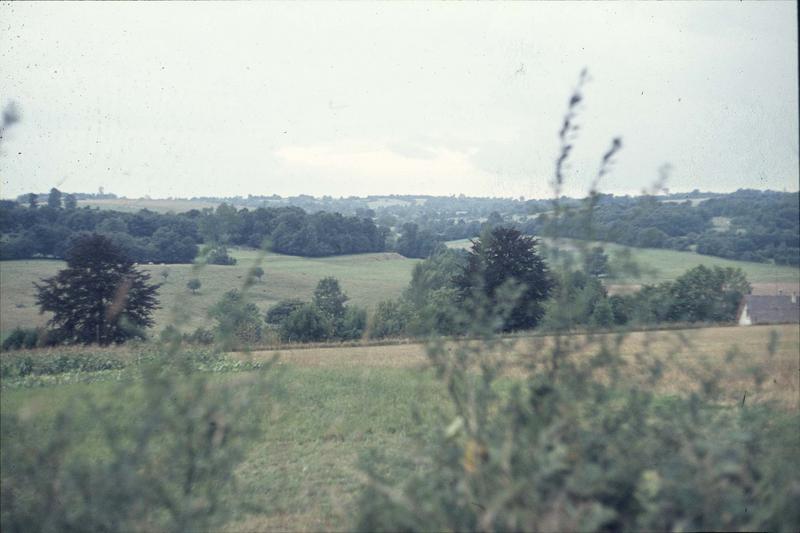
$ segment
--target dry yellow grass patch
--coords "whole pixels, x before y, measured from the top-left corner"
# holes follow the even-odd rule
[[[746,402],[751,403],[773,400],[792,409],[800,409],[800,325],[780,325],[776,326],[726,327],[664,331],[634,332],[626,335],[619,348],[626,365],[625,375],[635,381],[644,382],[649,373],[648,368],[659,358],[663,364],[663,376],[656,388],[664,394],[685,394],[698,389],[701,381],[715,377],[719,378],[719,399],[727,403],[740,401],[747,394]],[[424,343],[374,346],[300,348],[253,352],[250,356],[259,359],[280,355],[279,364],[311,367],[352,368],[376,367],[387,368],[422,368],[428,363]],[[519,338],[511,357],[512,375],[521,371],[524,366],[547,360],[554,342],[551,337]],[[617,336],[612,333],[590,337],[579,335],[567,338],[582,358],[595,353],[603,342],[613,347]],[[775,353],[769,356],[768,347],[772,330],[779,335]],[[762,380],[759,387],[754,381],[754,374],[760,374]]]

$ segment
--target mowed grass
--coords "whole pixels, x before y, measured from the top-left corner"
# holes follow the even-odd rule
[[[800,268],[782,265],[732,260],[685,251],[679,251],[663,249],[626,247],[615,243],[597,242],[591,244],[602,246],[609,256],[627,248],[631,253],[632,258],[642,269],[644,273],[640,278],[625,277],[609,280],[612,284],[628,284],[651,283],[673,280],[690,269],[698,265],[740,268],[746,275],[751,284],[763,286],[762,289],[768,289],[770,285],[785,290],[800,287]],[[471,246],[469,239],[446,242],[448,247],[466,249]],[[559,243],[559,247],[570,250],[575,250],[579,241],[563,238]]]
[[[280,352],[281,393],[275,402],[265,397],[255,402],[251,409],[262,412],[269,420],[265,436],[251,446],[244,462],[237,469],[240,490],[263,507],[256,513],[238,516],[225,529],[229,531],[352,530],[358,497],[364,478],[359,464],[370,450],[378,450],[392,458],[413,453],[418,425],[411,413],[414,406],[422,406],[423,425],[448,423],[447,394],[425,364],[424,345],[415,344],[385,346],[296,349]],[[666,361],[663,396],[686,395],[695,389],[696,377],[716,372],[721,376],[721,403],[738,406],[746,390],[747,406],[769,399],[778,401],[782,411],[798,410],[800,329],[794,325],[773,327],[716,328],[631,334],[622,346],[628,378],[636,380],[657,355]],[[42,432],[52,431],[55,413],[72,401],[85,396],[114,405],[124,418],[126,408],[142,390],[136,389],[124,397],[117,396],[115,383],[53,385],[40,388],[5,388],[0,398],[0,416],[13,412],[22,413]],[[86,455],[101,453],[102,439],[88,411],[78,409],[75,416],[88,433]],[[546,338],[522,338],[515,353],[519,359],[535,358]],[[765,375],[761,390],[755,389],[750,378],[751,368],[757,368]],[[771,356],[766,352],[771,330],[779,334],[776,352]],[[498,385],[503,391],[519,376],[512,371]],[[736,345],[741,355],[731,362],[727,356]],[[444,420],[433,416],[438,407],[444,407]],[[237,374],[221,374],[219,380],[238,379]],[[388,477],[401,479],[402,472],[388,470]],[[253,354],[257,358],[273,357],[273,351]],[[672,359],[665,356],[681,348]],[[636,353],[642,354],[643,362],[637,362]]]
[[[281,299],[290,298],[311,299],[317,282],[325,276],[335,276],[353,304],[372,308],[380,301],[398,296],[409,283],[412,268],[417,261],[392,253],[380,253],[320,258],[307,258],[235,249],[230,254],[238,259],[236,266],[207,265],[199,268],[189,264],[173,265],[140,265],[142,270],[150,273],[152,281],[163,284],[159,291],[161,308],[154,314],[157,332],[168,324],[179,323],[188,331],[198,327],[209,327],[208,310],[229,290],[243,287],[248,271],[258,262],[265,272],[262,281],[247,289],[249,296],[263,314],[272,305]],[[50,260],[0,261],[0,332],[6,334],[17,326],[31,327],[44,325],[49,317],[39,314],[35,301],[36,292],[33,283],[53,275],[66,264],[62,261]],[[188,280],[196,277],[203,283],[197,294],[192,294],[186,286]],[[164,271],[169,272],[165,280],[161,275]]]

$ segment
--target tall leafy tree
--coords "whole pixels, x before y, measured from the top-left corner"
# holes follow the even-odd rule
[[[684,320],[692,322],[703,321],[729,321],[734,319],[739,304],[743,296],[751,292],[751,286],[741,269],[715,267],[709,268],[703,265],[698,265],[677,278],[671,286],[671,291],[673,298],[673,304],[670,311],[670,318],[674,320]]]
[[[144,329],[153,325],[152,313],[158,306],[156,294],[160,285],[149,283],[149,274],[138,271],[128,257],[107,237],[97,234],[82,234],[72,240],[66,254],[67,268],[35,285],[37,290],[37,302],[41,312],[53,312],[49,325],[58,338],[67,343],[100,344],[120,343],[132,337],[144,337]]]
[[[508,302],[501,302],[500,288],[513,282],[520,285],[521,293],[505,321],[503,329],[507,331],[530,328],[536,326],[544,314],[543,302],[547,299],[553,287],[553,282],[549,271],[544,261],[536,250],[537,240],[514,229],[505,227],[498,227],[474,242],[468,254],[466,264],[453,280],[462,300],[466,300],[480,291],[491,306],[495,307]]]
[[[317,285],[314,292],[314,305],[332,320],[337,320],[344,316],[345,308],[345,303],[348,299],[347,295],[342,292],[338,280],[333,277],[327,277],[320,280]]]

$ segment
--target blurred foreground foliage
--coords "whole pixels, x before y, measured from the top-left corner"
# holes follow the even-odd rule
[[[758,392],[766,376],[755,364],[740,404],[726,403],[720,384],[733,365],[709,366],[686,395],[668,396],[658,387],[674,358],[645,344],[632,361],[621,353],[625,333],[597,335],[591,332],[614,323],[614,310],[599,279],[611,267],[599,251],[585,246],[578,261],[548,253],[549,270],[556,282],[542,319],[552,336],[524,349],[499,334],[515,323],[515,310],[531,301],[524,280],[507,279],[491,292],[482,290],[480,271],[466,284],[474,288],[446,313],[467,335],[452,340],[434,339],[427,348],[428,359],[450,400],[447,405],[416,405],[420,427],[416,448],[405,457],[389,456],[377,450],[363,461],[368,481],[360,497],[356,528],[363,531],[588,531],[800,530],[800,414],[765,401],[747,403],[746,390]],[[559,135],[562,146],[555,167],[553,204],[548,235],[556,251],[566,222],[576,222],[591,241],[598,200],[597,185],[610,170],[622,143],[617,137],[605,153],[587,199],[578,206],[562,205],[561,190],[579,128],[577,120],[588,75],[585,70],[571,96]],[[725,315],[750,287],[739,271],[700,268],[692,271],[661,291],[675,297],[659,303],[684,320],[714,320]],[[380,306],[379,330],[387,335],[401,328],[403,301]],[[442,259],[416,269],[414,281],[438,279],[422,274],[435,272]],[[425,428],[421,414],[437,413],[439,423]],[[774,337],[764,351],[773,358],[778,340]],[[546,293],[551,285],[538,276],[536,288]],[[585,335],[570,334],[578,326],[587,326]],[[500,380],[511,373],[520,377],[509,382]],[[633,362],[644,374],[630,371]],[[676,350],[693,348],[677,342]],[[727,364],[738,355],[731,351]]]
[[[249,505],[248,499],[236,494],[234,470],[250,447],[264,431],[267,412],[252,409],[252,405],[264,406],[263,396],[274,393],[277,384],[266,374],[269,364],[246,366],[251,371],[233,380],[214,379],[215,371],[238,369],[213,351],[185,352],[152,351],[129,361],[107,354],[55,354],[33,358],[21,355],[3,359],[3,385],[35,386],[37,377],[57,375],[67,376],[114,370],[122,373],[111,396],[101,400],[88,395],[63,407],[54,417],[53,427],[43,433],[41,415],[33,405],[15,412],[3,412],[0,486],[2,502],[1,522],[3,531],[197,531],[217,528],[226,523],[232,514]],[[119,404],[110,400],[125,398],[124,417]]]
[[[485,311],[471,323],[472,339],[431,343],[428,357],[449,397],[449,406],[417,405],[418,412],[438,411],[439,423],[431,429],[420,430],[417,448],[405,458],[387,457],[376,451],[363,462],[369,479],[360,499],[357,527],[363,531],[471,531],[752,530],[797,531],[800,527],[800,455],[800,418],[797,411],[766,403],[725,404],[719,387],[725,368],[701,376],[690,395],[675,397],[656,392],[671,354],[648,353],[646,346],[636,357],[636,365],[649,369],[645,377],[635,377],[619,350],[625,335],[568,336],[556,328],[550,342],[543,341],[530,353],[522,353],[511,339],[496,336],[504,316],[477,299],[470,308]],[[508,388],[501,385],[500,378],[513,369],[524,376]],[[742,387],[757,392],[764,377],[754,368],[751,383]],[[386,472],[406,472],[399,480]],[[772,356],[775,342],[765,349]],[[505,298],[513,299],[516,293],[508,291]],[[564,301],[566,307],[582,304]]]

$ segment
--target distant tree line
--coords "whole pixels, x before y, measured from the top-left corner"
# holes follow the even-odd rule
[[[499,226],[512,227],[527,235],[548,235],[614,242],[631,246],[690,250],[726,258],[793,265],[800,264],[800,213],[797,193],[744,190],[729,194],[692,193],[636,197],[599,194],[594,197],[590,217],[583,201],[563,197],[558,200],[563,209],[557,219],[553,214],[553,200],[415,196],[394,196],[357,198],[252,196],[228,199],[241,208],[224,202],[215,209],[193,210],[176,215],[161,215],[145,209],[135,214],[77,208],[77,199],[107,198],[113,194],[62,194],[54,188],[48,196],[33,193],[20,196],[17,201],[0,201],[0,227],[4,259],[48,256],[61,258],[64,238],[74,231],[97,231],[111,235],[138,261],[181,262],[191,255],[191,244],[236,245],[258,247],[266,245],[276,252],[312,257],[393,250],[407,257],[426,258],[438,251],[445,241],[476,238],[483,232]],[[165,226],[171,233],[152,235]],[[168,242],[179,243],[169,249]],[[210,202],[222,199],[202,198]]]
[[[390,245],[399,253],[408,257],[427,258],[445,241],[476,238],[485,230],[500,226],[514,227],[524,234],[542,236],[557,235],[564,237],[620,243],[628,246],[672,249],[741,260],[792,265],[800,265],[800,214],[798,193],[767,191],[741,190],[731,194],[717,195],[696,191],[692,193],[637,197],[600,194],[591,199],[593,207],[590,215],[586,207],[588,200],[560,198],[561,214],[555,218],[552,200],[524,200],[450,197],[426,198],[421,202],[408,201],[374,208],[375,220],[387,233]]]
[[[631,246],[696,251],[703,254],[741,260],[792,265],[800,265],[800,199],[797,193],[785,193],[770,191],[740,190],[734,193],[707,199],[694,206],[689,200],[681,202],[666,202],[657,197],[615,197],[611,195],[598,195],[595,199],[596,203],[591,211],[578,207],[568,210],[556,219],[550,212],[519,226],[524,232],[539,235],[557,234],[563,237],[614,242]],[[715,217],[724,217],[725,224],[716,226],[713,222]]]
[[[160,214],[145,210],[135,213],[129,213],[76,207],[72,202],[58,203],[61,195],[52,192],[48,202],[40,207],[31,201],[27,206],[11,201],[0,201],[0,230],[2,237],[0,248],[0,259],[26,259],[40,257],[65,258],[72,241],[81,235],[88,233],[98,233],[106,236],[134,262],[153,262],[176,263],[192,262],[197,254],[197,243],[202,242],[195,223],[183,215]]]
[[[310,257],[385,251],[386,234],[368,218],[321,212],[310,214],[297,207],[241,209],[223,203],[215,209],[193,210],[178,214],[162,214],[144,209],[134,213],[78,207],[72,195],[63,195],[53,188],[46,203],[39,205],[38,196],[32,193],[25,204],[6,200],[0,202],[0,259],[26,259],[40,257],[63,258],[72,238],[81,233],[92,232],[106,235],[135,262],[185,263],[193,261],[197,255],[199,244],[211,245],[211,252],[206,259],[209,263],[230,264],[234,261],[223,250],[226,245],[265,246],[276,252]]]

